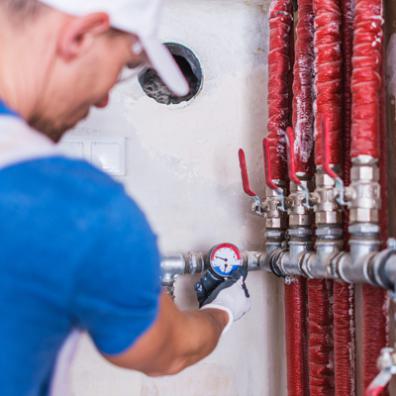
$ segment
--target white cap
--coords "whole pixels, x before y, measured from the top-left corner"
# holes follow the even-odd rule
[[[39,0],[49,6],[69,14],[81,16],[91,13],[100,12],[106,12],[109,16],[111,26],[126,32],[132,33],[138,36],[145,51],[154,69],[156,70],[163,81],[173,93],[179,96],[184,96],[188,94],[189,90],[188,84],[173,57],[167,48],[160,41],[157,36],[157,31],[159,23],[162,5],[162,0]]]

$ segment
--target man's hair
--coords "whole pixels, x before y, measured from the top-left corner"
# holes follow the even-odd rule
[[[31,18],[36,16],[46,7],[42,3],[37,0],[0,0],[0,6],[11,14],[21,19]]]

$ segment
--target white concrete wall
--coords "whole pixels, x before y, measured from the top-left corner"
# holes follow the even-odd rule
[[[191,48],[201,61],[205,79],[202,91],[190,104],[169,107],[161,105],[146,97],[136,81],[116,89],[112,96],[109,108],[104,111],[94,111],[89,119],[68,136],[66,140],[88,144],[99,139],[126,138],[126,175],[120,177],[133,197],[142,205],[159,237],[163,253],[193,250],[206,250],[217,242],[230,241],[245,249],[259,248],[262,242],[263,222],[249,213],[250,202],[241,191],[237,151],[240,146],[246,149],[254,185],[260,193],[264,190],[261,149],[261,140],[266,130],[266,80],[267,28],[266,21],[267,1],[206,0],[168,0],[161,37],[165,41],[179,42]],[[235,325],[213,354],[199,364],[172,378],[151,379],[139,374],[112,367],[104,362],[87,339],[82,342],[73,369],[73,390],[75,396],[261,396],[284,395],[283,320],[282,283],[264,272],[249,275],[248,282],[252,296],[253,308],[247,317]],[[176,285],[177,303],[183,308],[194,308],[193,279],[180,279]]]

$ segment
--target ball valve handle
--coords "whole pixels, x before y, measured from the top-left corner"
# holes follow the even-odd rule
[[[256,193],[251,187],[248,173],[245,153],[243,149],[239,149],[238,155],[239,157],[239,163],[240,167],[243,189],[244,193],[253,199],[253,211],[257,214],[262,216],[265,212],[262,200],[260,198]]]
[[[278,185],[274,181],[272,169],[272,164],[270,160],[270,143],[268,139],[264,138],[262,143],[263,151],[264,165],[265,177],[265,181],[268,188],[274,191],[279,195],[280,205],[280,210],[286,211],[285,198],[283,189]]]
[[[334,180],[336,189],[338,193],[337,202],[342,206],[348,206],[348,203],[345,198],[345,188],[344,183],[342,179],[334,170],[331,166],[331,162],[330,143],[330,135],[329,118],[324,116],[321,118],[322,138],[322,166],[325,173]]]
[[[296,169],[295,148],[295,135],[294,131],[292,127],[288,127],[286,130],[286,137],[288,152],[288,161],[289,179],[293,182],[298,186],[299,186],[303,193],[305,197],[305,201],[304,206],[309,209],[313,208],[310,203],[310,192],[308,188],[304,185],[302,183],[301,179],[297,175]]]
[[[239,154],[239,161],[241,173],[241,175],[243,187],[244,192],[249,196],[253,198],[257,197],[258,198],[257,194],[252,190],[249,179],[246,161],[246,158],[245,153],[243,149],[239,149],[238,156]]]
[[[263,153],[264,163],[265,177],[266,185],[272,190],[278,191],[281,192],[282,190],[274,181],[273,177],[272,168],[272,164],[270,160],[270,143],[268,139],[264,137],[263,142]]]
[[[294,131],[292,127],[288,127],[286,130],[286,136],[288,151],[288,164],[289,176],[290,180],[294,182],[296,185],[300,186],[302,183],[300,179],[298,177],[296,173],[295,152],[295,136]]]
[[[392,376],[396,374],[396,356],[394,348],[385,347],[381,351],[381,353],[378,359],[377,365],[380,371],[376,377],[372,381],[368,387],[365,392],[365,396],[380,396],[386,388],[390,382],[392,378]]]

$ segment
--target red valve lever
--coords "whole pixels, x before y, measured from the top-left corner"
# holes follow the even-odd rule
[[[272,190],[278,190],[279,186],[274,183],[272,175],[272,165],[270,159],[270,144],[268,139],[264,137],[263,142],[263,152],[264,160],[265,178],[267,186]]]
[[[239,149],[239,154],[238,152],[242,180],[243,188],[244,192],[248,195],[252,197],[254,197],[258,195],[251,189],[247,168],[245,153],[244,153],[243,149]]]
[[[385,389],[385,387],[381,386],[378,387],[374,389],[370,389],[366,390],[365,395],[366,396],[380,396]]]
[[[288,146],[289,172],[289,176],[290,180],[294,182],[297,185],[301,185],[301,181],[298,177],[296,173],[295,154],[294,150],[295,146],[295,138],[294,131],[292,127],[288,127],[286,130],[286,133],[288,141]]]
[[[322,117],[321,119],[322,137],[322,164],[324,171],[332,178],[337,180],[338,176],[335,171],[331,168],[330,158],[330,154],[329,131],[329,118],[327,117]]]

